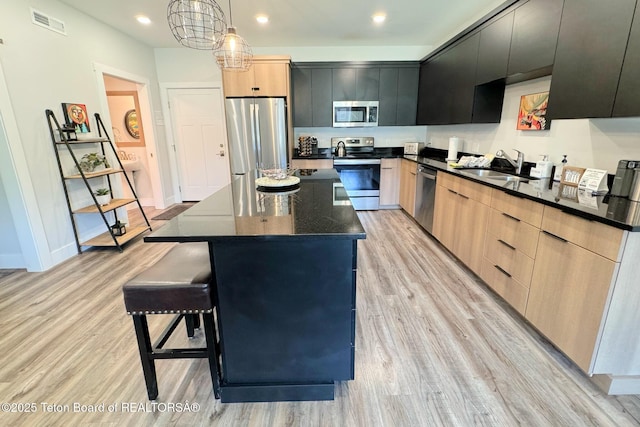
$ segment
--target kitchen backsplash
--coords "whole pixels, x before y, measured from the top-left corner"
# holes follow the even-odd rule
[[[298,136],[313,136],[317,138],[319,148],[328,148],[331,146],[330,141],[332,137],[361,137],[370,136],[375,138],[375,147],[398,147],[403,146],[405,142],[425,142],[426,135],[427,131],[426,126],[391,126],[387,127],[353,128],[320,128],[316,127],[308,128],[294,128],[294,140],[297,149]]]

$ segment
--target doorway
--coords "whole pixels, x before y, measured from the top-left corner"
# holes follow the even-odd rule
[[[99,91],[101,110],[106,113],[103,119],[106,128],[111,130],[111,137],[118,149],[137,161],[133,169],[128,170],[129,176],[134,185],[137,196],[143,206],[153,206],[157,209],[164,209],[167,205],[163,192],[160,168],[157,152],[160,148],[156,143],[152,115],[152,108],[148,89],[150,84],[148,79],[98,63],[94,63]],[[123,115],[112,116],[108,92],[134,92],[136,96],[133,102],[136,122],[140,134],[144,128],[143,138],[129,140],[129,132],[125,130],[131,116],[128,109]],[[127,190],[126,186],[121,186],[123,192]]]
[[[173,143],[180,201],[200,201],[231,182],[230,177],[225,121],[223,96],[221,88],[167,88],[167,95],[170,112],[171,132]]]

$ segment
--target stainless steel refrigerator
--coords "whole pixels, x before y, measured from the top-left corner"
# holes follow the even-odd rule
[[[287,167],[287,140],[286,107],[284,98],[272,97],[274,98],[226,98],[226,107],[227,130],[229,142],[231,173],[236,175],[248,173],[251,169],[256,169],[262,164],[269,167]]]

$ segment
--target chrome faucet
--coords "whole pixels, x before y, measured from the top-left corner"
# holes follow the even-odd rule
[[[506,159],[516,170],[516,174],[520,174],[521,172],[524,161],[524,153],[518,150],[514,149],[517,153],[517,160],[514,161],[510,156],[508,156],[504,150],[499,150],[496,152],[496,156]]]

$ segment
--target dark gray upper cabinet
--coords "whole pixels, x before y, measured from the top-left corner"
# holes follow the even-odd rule
[[[379,92],[380,70],[376,67],[368,67],[364,68],[333,68],[333,101],[365,101],[378,100]]]
[[[360,101],[372,101],[379,100],[380,70],[378,67],[369,67],[365,68],[360,68],[356,69],[356,96],[355,100]]]
[[[402,126],[410,126],[416,124],[419,71],[417,63],[411,67],[402,67],[398,69],[397,111],[395,124]]]
[[[333,70],[333,101],[351,101],[356,100],[356,68],[337,68]]]
[[[419,83],[417,124],[424,125],[472,123],[477,58],[480,35],[479,33],[475,33],[421,65]]]
[[[313,68],[312,71],[312,126],[317,127],[331,127],[333,123],[332,94],[332,70],[327,68]]]
[[[328,68],[318,68],[296,67],[294,63],[291,71],[292,87],[292,107],[293,125],[297,127],[319,127],[332,126],[332,70]]]
[[[332,101],[379,101],[379,126],[415,125],[417,104],[418,78],[418,62],[403,61],[394,62],[359,63],[355,66],[350,63],[292,63],[292,74],[293,126],[298,127],[331,127],[333,123],[332,116]]]
[[[600,0],[565,0],[553,70],[547,115],[550,119],[611,117],[617,88],[636,3],[636,0],[617,0],[613,3]]]
[[[379,99],[378,126],[388,126],[396,124],[398,96],[398,68],[381,68],[380,73]]]
[[[636,8],[630,35],[624,60],[613,111],[613,116],[617,117],[640,116],[640,4]]]
[[[449,74],[451,80],[447,86],[448,90],[445,96],[448,115],[448,122],[452,124],[471,123],[474,97],[476,70],[480,34],[476,33],[458,44],[443,54],[443,58],[446,64],[445,67]]]
[[[530,0],[515,10],[507,74],[510,75],[530,72],[541,68],[550,67],[554,64],[554,60],[564,0]]]
[[[392,126],[399,125],[408,126],[416,124],[416,115],[418,91],[418,63],[410,67],[380,67],[379,101],[380,103],[378,121],[379,126]]]
[[[494,21],[480,31],[480,35],[477,62],[476,84],[483,84],[507,77],[507,67],[509,59],[509,54],[514,15],[513,11]]]
[[[442,54],[441,54],[421,64],[419,74],[418,102],[417,119],[416,121],[418,125],[434,125],[447,123],[447,118],[442,103],[446,101],[447,85],[447,74],[443,63]]]
[[[292,85],[295,90],[292,91],[292,113],[294,126],[301,127],[309,127],[313,126],[312,107],[312,70],[307,68],[298,68],[294,66],[291,70],[291,75]]]

